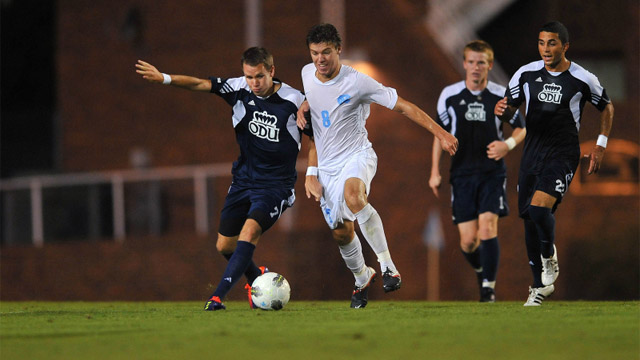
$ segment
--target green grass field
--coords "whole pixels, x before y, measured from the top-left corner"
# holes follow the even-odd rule
[[[538,308],[524,308],[521,302],[502,302],[491,304],[468,302],[394,302],[372,301],[365,310],[350,309],[348,301],[292,302],[282,311],[249,310],[245,302],[227,302],[227,311],[205,312],[200,302],[0,302],[0,359],[293,359],[546,359],[640,359],[640,302],[563,302],[548,301]]]

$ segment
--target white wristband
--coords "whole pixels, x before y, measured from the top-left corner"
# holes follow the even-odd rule
[[[513,137],[509,137],[505,142],[508,147],[509,151],[513,149],[517,144],[515,139]]]
[[[318,174],[318,168],[314,166],[309,166],[307,169],[306,176],[317,176]]]
[[[608,137],[604,135],[600,134],[597,139],[596,145],[600,146],[604,148],[606,148],[607,147]]]
[[[163,79],[163,83],[164,85],[168,85],[170,84],[172,80],[170,76],[171,75],[165,74],[167,73],[162,73]]]

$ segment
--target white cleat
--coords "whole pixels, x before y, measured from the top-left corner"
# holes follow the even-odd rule
[[[541,256],[542,264],[542,272],[541,276],[542,284],[546,286],[553,284],[556,280],[559,274],[559,269],[557,251],[554,244],[554,253],[551,258],[545,258]]]
[[[529,287],[529,295],[527,300],[524,306],[541,306],[543,300],[550,296],[554,291],[554,285],[550,285],[543,287],[535,288]]]

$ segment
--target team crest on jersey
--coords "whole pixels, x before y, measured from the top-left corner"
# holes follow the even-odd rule
[[[467,110],[465,113],[465,119],[469,121],[482,121],[482,122],[486,121],[486,113],[484,109],[484,104],[476,102],[475,102],[468,104]]]
[[[279,130],[281,130],[277,128],[277,117],[268,113],[265,111],[261,112],[255,111],[253,114],[253,119],[249,122],[248,127],[249,131],[254,135],[260,138],[268,140],[274,142],[279,142]]]
[[[562,88],[561,86],[553,83],[549,84],[544,84],[543,89],[538,95],[538,100],[544,102],[557,104],[561,104],[560,103],[562,96],[561,92]]]

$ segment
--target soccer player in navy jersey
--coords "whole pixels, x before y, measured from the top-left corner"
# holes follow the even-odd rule
[[[554,283],[559,273],[558,256],[555,245],[555,211],[568,189],[580,159],[580,146],[578,134],[584,103],[589,102],[600,111],[600,134],[589,156],[588,174],[597,172],[602,161],[613,121],[614,108],[604,89],[600,84],[597,77],[565,57],[569,46],[569,32],[562,23],[555,21],[543,25],[538,34],[538,49],[542,59],[523,66],[512,76],[504,99],[497,103],[494,112],[503,121],[508,120],[522,103],[526,102],[526,115],[527,133],[520,167],[518,185],[518,203],[520,216],[524,221],[526,248],[533,279],[525,306],[540,306],[545,298],[551,295],[555,289]]]
[[[265,48],[253,47],[244,51],[241,61],[244,76],[233,78],[210,77],[205,79],[182,75],[170,75],[162,73],[149,63],[139,60],[135,71],[152,83],[161,83],[195,91],[210,92],[222,97],[232,108],[232,120],[241,154],[232,166],[233,179],[221,213],[216,248],[229,261],[219,284],[205,305],[205,310],[218,310],[226,308],[222,301],[230,289],[245,274],[248,281],[249,299],[251,307],[250,285],[254,279],[266,271],[265,267],[258,267],[252,260],[253,253],[261,235],[269,229],[287,208],[292,206],[295,200],[294,187],[297,176],[295,165],[301,142],[301,132],[296,125],[297,110],[305,99],[301,92],[274,78],[275,68],[272,55]]]
[[[367,305],[369,285],[375,280],[376,271],[365,264],[360,241],[354,230],[354,221],[358,221],[362,234],[377,256],[382,274],[384,292],[399,290],[401,283],[401,277],[391,257],[381,218],[376,210],[368,201],[370,185],[377,168],[377,156],[369,140],[365,125],[372,102],[402,114],[439,137],[444,150],[453,155],[457,148],[457,139],[436,124],[434,120],[414,104],[401,98],[393,88],[387,87],[368,76],[340,62],[341,38],[336,28],[330,24],[319,24],[309,30],[306,41],[313,62],[303,67],[301,74],[307,100],[298,110],[298,125],[301,129],[310,124],[314,143],[309,152],[309,166],[305,182],[306,195],[318,201],[345,263],[356,278],[350,306],[354,308],[363,308]],[[305,113],[312,116],[308,125]]]
[[[499,260],[498,219],[509,214],[506,196],[506,169],[503,158],[512,149],[525,138],[524,120],[517,111],[508,122],[513,129],[512,136],[505,141],[503,135],[503,124],[493,113],[496,103],[501,100],[507,88],[488,80],[488,75],[493,66],[494,54],[492,47],[482,40],[476,40],[467,44],[463,50],[463,67],[465,71],[465,79],[444,88],[439,98],[437,106],[438,115],[437,120],[442,127],[453,134],[459,141],[459,149],[452,159],[450,171],[451,194],[453,221],[457,226],[460,234],[460,245],[463,255],[475,271],[479,287],[481,302],[495,302],[495,285]],[[437,198],[442,179],[439,166],[442,151],[439,140],[435,137],[433,145],[431,174],[429,184]]]

